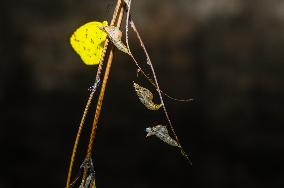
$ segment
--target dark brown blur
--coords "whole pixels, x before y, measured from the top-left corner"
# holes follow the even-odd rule
[[[130,58],[121,52],[115,54],[101,114],[93,155],[98,188],[259,188],[284,187],[283,159],[284,155],[283,123],[284,83],[284,0],[132,0],[132,12],[135,22],[150,53],[162,89],[176,98],[193,97],[196,101],[188,103],[180,103],[165,99],[171,118],[185,150],[189,152],[194,166],[189,165],[178,150],[163,143],[155,137],[145,138],[145,127],[166,123],[163,111],[156,112],[148,111],[139,101],[132,86],[133,79],[154,91],[150,84],[141,76],[136,77],[136,67]],[[1,159],[0,188],[14,188],[19,187],[64,188],[69,161],[74,139],[88,94],[88,89],[94,81],[97,66],[85,66],[69,44],[69,37],[78,26],[93,20],[110,20],[115,4],[115,0],[9,0],[1,3],[0,10],[0,62],[0,104],[1,108],[0,133],[0,152]],[[96,103],[93,103],[82,137],[74,171],[76,174],[85,154],[87,141]],[[145,64],[145,59],[134,34],[130,34],[130,42],[136,56]],[[154,101],[158,101],[157,94]]]

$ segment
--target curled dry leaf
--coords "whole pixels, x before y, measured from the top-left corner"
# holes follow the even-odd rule
[[[123,52],[129,54],[127,47],[125,46],[121,40],[122,36],[122,32],[120,31],[118,27],[114,26],[100,26],[99,28],[106,32],[109,38],[118,49]]]
[[[168,144],[172,146],[179,147],[178,143],[177,142],[177,141],[170,137],[170,136],[166,127],[167,126],[158,125],[157,126],[151,127],[146,128],[147,135],[146,136],[146,137],[154,135],[156,136],[163,141]]]
[[[93,173],[90,173],[86,179],[85,184],[82,180],[81,186],[80,184],[79,188],[96,188],[95,181],[95,177]]]
[[[150,110],[157,110],[163,105],[161,104],[155,104],[153,101],[153,94],[147,89],[141,86],[136,83],[133,83],[135,90],[140,100],[145,106],[147,108]]]
[[[82,164],[80,167],[82,169],[87,169],[89,174],[86,179],[86,180],[83,179],[79,187],[80,188],[96,188],[95,181],[95,175],[94,166],[92,160],[93,159],[86,159]]]

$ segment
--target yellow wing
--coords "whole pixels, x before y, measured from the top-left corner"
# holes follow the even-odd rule
[[[70,43],[73,48],[79,55],[85,64],[90,65],[94,65],[99,64],[100,60],[100,58],[103,52],[103,48],[107,35],[104,31],[102,31],[99,27],[108,25],[107,21],[103,21],[105,22],[90,22],[78,28],[73,34],[70,39]]]

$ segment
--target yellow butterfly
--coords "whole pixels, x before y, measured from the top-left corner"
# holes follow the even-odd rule
[[[72,35],[70,39],[70,41],[71,45],[81,58],[85,64],[90,65],[95,65],[100,63],[100,59],[103,52],[103,49],[107,34],[98,27],[103,27],[108,25],[107,21],[99,22],[97,22],[93,21],[95,22],[90,22],[78,28]]]

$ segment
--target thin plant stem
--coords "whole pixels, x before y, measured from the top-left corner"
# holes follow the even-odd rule
[[[113,60],[114,49],[115,49],[113,45],[112,45],[108,58],[108,60],[104,76],[100,92],[96,108],[95,115],[92,127],[90,138],[88,146],[87,154],[86,155],[85,160],[89,160],[91,158],[92,150],[94,142],[96,131],[97,126],[101,110],[105,92],[106,87],[110,71],[110,70]],[[120,28],[122,21],[122,20],[124,13],[124,9],[122,5],[120,11],[118,20],[116,25],[119,29]],[[87,169],[84,169],[84,172],[82,180],[84,181],[86,177],[87,173]]]
[[[129,53],[132,58],[137,66],[145,77],[156,87],[160,100],[165,115],[172,132],[173,133],[181,151],[181,152],[192,166],[192,163],[188,156],[181,145],[180,141],[176,133],[168,113],[162,96],[162,92],[159,86],[158,80],[152,63],[150,58],[148,54],[145,46],[135,26],[133,21],[131,20],[130,16],[131,0],[128,1],[128,2],[126,18],[126,42]],[[152,72],[152,74],[154,78],[154,82],[150,79],[148,77],[141,68],[136,60],[133,56],[130,50],[128,36],[128,28],[129,20],[131,21],[130,23],[132,28],[136,34],[138,39],[140,42],[142,48],[145,53],[147,60],[147,64],[149,65]],[[167,96],[169,97],[170,96],[166,95]],[[173,99],[174,98],[170,97],[171,98]],[[178,101],[183,101],[181,100],[180,100]]]
[[[131,26],[136,34],[137,34],[138,40],[139,40],[147,59],[147,64],[151,65],[151,61],[147,51],[141,38],[135,26],[134,22],[131,17],[130,10],[131,4],[131,0],[128,0],[127,3],[127,8],[126,13],[127,11],[126,20],[126,41],[127,47],[129,54],[133,60],[136,65],[138,69],[149,82],[157,89],[158,89],[155,82],[150,78],[140,66],[136,59],[134,57],[131,51],[129,46],[128,27],[129,21],[131,25]],[[189,102],[194,100],[192,98],[184,99],[179,99],[171,96],[165,92],[163,90],[159,89],[162,94],[163,94],[170,99],[181,102]]]
[[[188,156],[181,145],[180,141],[175,131],[172,123],[169,116],[164,102],[163,99],[160,88],[158,82],[158,81],[153,65],[149,56],[146,50],[146,48],[136,28],[134,24],[134,22],[131,22],[132,27],[136,34],[147,57],[147,62],[150,67],[154,78],[155,84],[156,85],[158,94],[160,98],[161,103],[163,104],[162,107],[164,111],[164,113],[171,129],[173,134],[174,134],[176,140],[181,150],[181,153],[184,155],[191,165],[192,165],[192,163]],[[131,0],[130,1],[131,3]]]
[[[95,91],[96,90],[92,89],[86,104],[80,123],[77,133],[73,148],[71,156],[66,183],[66,188],[69,188],[72,174],[73,167],[77,150],[80,138],[84,124],[86,117],[87,114],[91,104]],[[101,70],[102,70],[105,53],[107,49],[109,40],[107,38],[104,45],[103,53],[101,57],[97,73],[96,78],[96,83],[98,83],[98,81],[100,78]],[[114,25],[116,19],[118,14],[119,9],[121,5],[121,0],[118,0],[114,11],[110,25]]]

